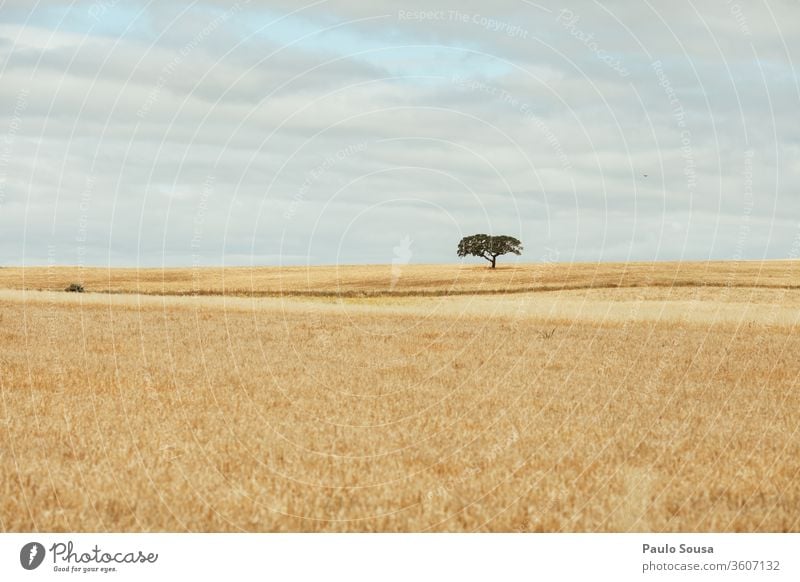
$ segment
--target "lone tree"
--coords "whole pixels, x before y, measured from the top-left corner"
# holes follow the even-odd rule
[[[522,244],[518,239],[510,236],[494,236],[483,234],[475,234],[461,239],[458,246],[458,256],[463,257],[470,255],[484,258],[491,263],[491,268],[496,268],[496,260],[498,256],[510,253],[520,255],[523,249]]]

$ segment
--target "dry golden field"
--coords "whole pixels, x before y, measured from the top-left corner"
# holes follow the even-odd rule
[[[500,265],[495,271],[480,265],[399,265],[284,267],[260,267],[159,269],[51,267],[33,268],[0,268],[0,288],[40,290],[61,290],[72,282],[83,283],[87,290],[97,292],[169,295],[284,296],[338,297],[401,296],[513,293],[587,288],[711,286],[788,288],[800,289],[800,261],[728,262],[693,263],[553,264]]]
[[[59,268],[0,269],[0,530],[13,531],[800,531],[800,271],[796,262],[680,263],[612,265],[524,265],[500,268],[441,266],[135,270]],[[63,293],[70,282],[84,282],[88,294]]]

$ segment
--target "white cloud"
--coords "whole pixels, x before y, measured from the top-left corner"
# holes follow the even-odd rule
[[[23,2],[4,3],[0,38],[0,263],[36,262],[55,244],[59,262],[73,263],[82,244],[85,261],[154,264],[187,260],[204,183],[213,182],[204,216],[201,262],[344,262],[389,262],[399,239],[414,239],[414,262],[451,261],[458,233],[495,230],[521,236],[534,261],[548,248],[559,248],[561,259],[688,258],[786,256],[797,233],[800,133],[795,121],[800,95],[794,63],[800,61],[800,20],[794,3],[650,4],[574,2],[564,14],[560,2],[468,2],[436,6],[427,1],[396,2],[336,0],[304,8],[290,1],[244,2],[233,12],[229,3],[159,3],[134,20],[138,7],[93,2],[53,3],[36,9]],[[429,16],[407,17],[419,10],[433,11]]]

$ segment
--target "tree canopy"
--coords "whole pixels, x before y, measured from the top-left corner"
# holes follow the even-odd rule
[[[458,245],[458,256],[463,257],[470,255],[483,258],[491,263],[491,268],[495,268],[497,257],[509,253],[520,255],[523,249],[522,244],[519,240],[513,237],[504,235],[495,236],[483,234],[476,234],[462,238]]]

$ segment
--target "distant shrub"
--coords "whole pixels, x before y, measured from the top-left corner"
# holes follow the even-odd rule
[[[65,291],[70,292],[74,292],[83,293],[85,290],[83,286],[83,285],[76,283],[71,283],[65,290]]]
[[[539,334],[541,339],[548,339],[552,338],[556,330],[556,328],[552,328],[554,329],[547,331],[549,330],[540,331]]]

